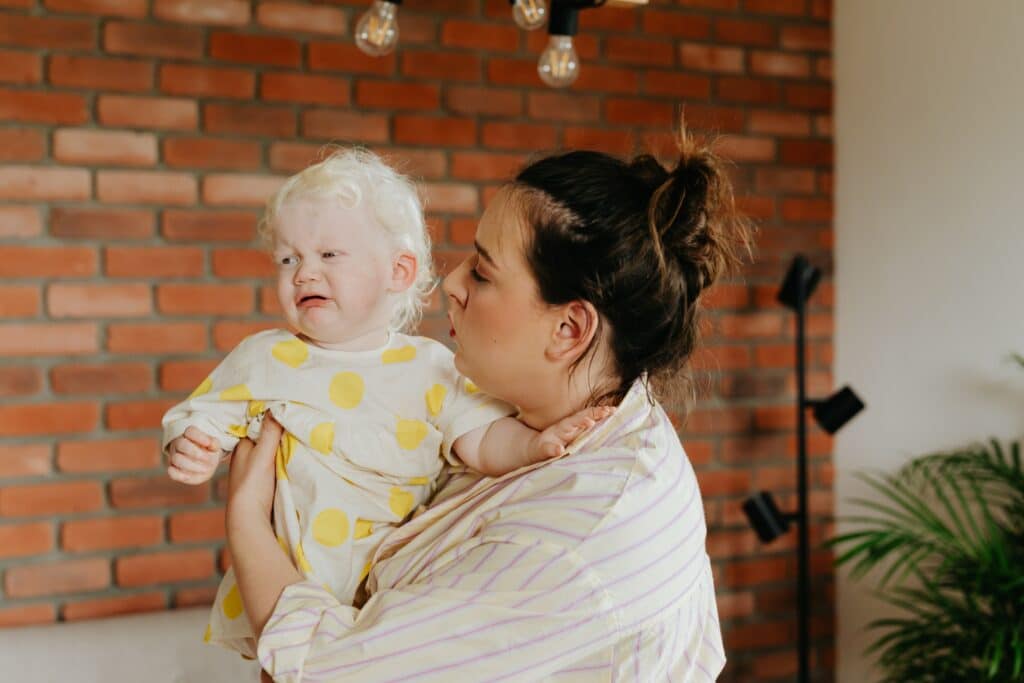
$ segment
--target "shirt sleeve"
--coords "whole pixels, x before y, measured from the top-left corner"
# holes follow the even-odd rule
[[[434,419],[434,424],[442,434],[442,455],[451,465],[463,464],[452,454],[452,444],[464,434],[502,418],[516,414],[517,410],[513,406],[481,392],[471,381],[463,376],[455,369],[453,360],[449,360],[445,363],[443,382],[446,392],[438,413]]]
[[[595,575],[572,550],[532,538],[501,537],[490,539],[471,538],[451,551],[452,561],[431,563],[442,568],[408,585],[379,591],[360,610],[340,603],[313,581],[294,584],[284,590],[257,646],[260,663],[275,681],[291,683],[341,680],[418,682],[464,680],[509,681],[537,680],[614,643],[619,631],[612,602]]]

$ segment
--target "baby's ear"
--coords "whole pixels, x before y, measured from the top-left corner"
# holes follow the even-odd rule
[[[413,285],[416,279],[418,268],[417,260],[415,255],[408,251],[399,251],[392,258],[392,262],[391,285],[388,290],[396,293],[403,292]]]

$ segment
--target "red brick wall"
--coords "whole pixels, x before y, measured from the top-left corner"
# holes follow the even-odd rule
[[[536,150],[587,145],[623,154],[641,147],[664,150],[677,106],[683,103],[694,131],[719,131],[747,209],[762,224],[759,258],[744,280],[718,289],[709,344],[717,379],[683,431],[685,445],[701,474],[730,663],[726,680],[790,679],[795,668],[793,536],[762,549],[743,521],[738,503],[752,490],[767,487],[793,502],[792,320],[773,300],[777,282],[793,252],[801,249],[829,271],[831,259],[831,37],[829,0],[657,0],[644,9],[592,9],[581,16],[582,76],[568,93],[543,88],[534,71],[545,33],[524,34],[512,24],[506,0],[410,0],[401,8],[401,45],[396,55],[376,60],[356,51],[350,32],[363,0],[315,3],[245,0],[0,0],[0,570],[3,574],[0,625],[11,626],[206,603],[225,563],[220,486],[183,487],[164,477],[157,445],[159,416],[193,387],[240,337],[274,322],[272,298],[262,283],[269,269],[252,242],[258,208],[282,177],[302,167],[325,141],[353,141],[392,155],[423,183],[441,263],[452,264],[471,241],[476,216],[496,185]],[[810,318],[812,389],[822,393],[830,387],[832,296],[826,281]],[[815,554],[817,658],[825,680],[832,673],[832,585],[828,554]],[[815,534],[819,540],[832,509],[830,443],[818,433],[812,438]],[[439,331],[437,304],[423,329]]]

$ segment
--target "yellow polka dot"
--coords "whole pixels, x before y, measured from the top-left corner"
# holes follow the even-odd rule
[[[252,399],[252,394],[246,385],[242,384],[227,389],[221,392],[220,396],[220,400],[231,401],[243,400],[247,401]]]
[[[282,550],[290,559],[291,553],[286,540],[282,537],[278,537],[278,543]]]
[[[209,643],[212,636],[212,628],[210,624],[208,624],[204,633],[203,641]]]
[[[307,359],[309,355],[309,348],[300,339],[293,339],[277,343],[272,349],[272,356],[279,361],[293,368],[297,368],[303,364]]]
[[[366,578],[369,573],[372,566],[372,561],[368,561],[364,567],[360,575],[359,580],[361,581]]]
[[[234,436],[241,438],[245,438],[247,434],[247,430],[245,425],[230,425],[228,428],[228,432]]]
[[[408,484],[416,486],[420,486],[429,485],[430,481],[429,477],[416,477],[409,479]]]
[[[298,568],[307,574],[312,574],[312,569],[307,560],[300,541],[296,546],[295,551],[295,559],[298,565]]]
[[[242,614],[243,608],[241,596],[237,585],[234,585],[224,598],[222,605],[222,609],[225,616],[229,619],[236,619]]]
[[[399,419],[396,428],[396,437],[401,448],[408,450],[413,450],[417,448],[427,435],[428,431],[427,425],[423,422],[419,420],[415,420]]]
[[[479,392],[479,388],[470,380],[465,380],[465,387],[467,394],[474,394]]]
[[[247,413],[249,417],[254,418],[264,412],[265,408],[265,403],[262,401],[250,401],[248,405]]]
[[[334,425],[331,421],[320,424],[313,428],[310,437],[310,443],[313,448],[323,454],[329,454],[332,450],[334,438]]]
[[[278,448],[275,459],[276,469],[278,479],[287,480],[287,466],[294,452],[295,446],[295,439],[290,433],[286,432]]]
[[[437,416],[441,411],[447,391],[443,385],[435,384],[427,392],[425,397],[428,410],[432,416]]]
[[[346,409],[356,408],[362,400],[364,389],[364,383],[361,376],[352,372],[342,372],[335,375],[332,380],[329,391],[331,400],[336,406]]]
[[[188,398],[190,399],[198,397],[207,393],[212,389],[212,379],[208,377],[202,381],[198,387],[192,392]]]
[[[342,510],[335,508],[328,508],[318,513],[312,524],[312,531],[314,539],[322,545],[329,547],[339,546],[347,540],[349,533],[349,523],[347,515]]]
[[[389,502],[389,506],[391,510],[398,518],[403,519],[412,509],[414,502],[413,494],[399,487],[392,487],[390,491]]]
[[[416,349],[413,345],[409,345],[399,348],[386,350],[382,355],[382,362],[385,364],[391,364],[412,361],[416,356]]]
[[[369,520],[357,519],[355,523],[354,535],[354,539],[359,539],[368,537],[372,534],[373,528],[373,523]]]

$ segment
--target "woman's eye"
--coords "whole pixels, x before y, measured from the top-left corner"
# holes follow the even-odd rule
[[[486,282],[487,280],[482,276],[477,268],[474,267],[470,269],[471,277],[476,281],[479,282]]]

